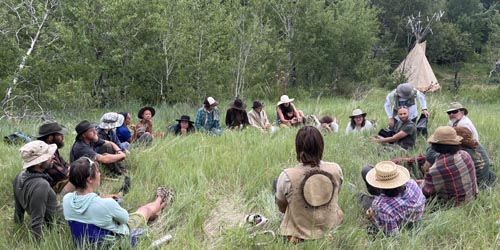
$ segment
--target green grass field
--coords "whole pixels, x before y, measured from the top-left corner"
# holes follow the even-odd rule
[[[252,238],[252,232],[242,223],[245,213],[259,213],[270,219],[264,229],[278,231],[280,215],[275,205],[271,185],[282,169],[296,165],[294,142],[297,129],[282,129],[272,134],[264,134],[251,129],[240,132],[226,131],[220,138],[198,133],[187,137],[175,137],[171,135],[155,140],[151,147],[134,149],[125,161],[133,181],[130,193],[124,197],[124,207],[132,213],[139,205],[153,200],[157,185],[164,184],[176,191],[176,199],[150,227],[149,234],[141,240],[138,249],[148,249],[153,241],[168,233],[175,234],[175,239],[159,248],[173,249],[281,249],[290,247],[277,240],[263,246],[256,245],[269,240],[267,236],[258,235]],[[500,213],[500,184],[490,190],[482,190],[477,200],[460,207],[430,213],[426,208],[422,221],[416,229],[404,231],[399,237],[371,239],[365,232],[366,219],[362,210],[344,183],[339,200],[340,205],[346,216],[341,228],[331,232],[323,239],[304,243],[293,247],[299,249],[495,249],[500,246],[496,239],[499,226],[494,223]],[[352,110],[359,107],[368,113],[367,119],[377,119],[377,129],[385,127],[387,122],[383,109],[386,90],[375,89],[367,93],[366,97],[360,101],[336,98],[306,99],[296,98],[295,104],[307,114],[323,115],[327,114],[340,118],[340,133],[325,135],[325,150],[323,160],[336,162],[342,167],[345,180],[353,183],[364,192],[364,186],[359,173],[363,166],[402,156],[400,152],[385,152],[368,139],[368,135],[344,135],[344,130]],[[64,222],[45,232],[47,238],[39,244],[31,243],[29,235],[29,216],[26,216],[24,225],[15,225],[13,221],[13,207],[12,180],[22,167],[17,147],[0,143],[0,207],[0,249],[72,249],[72,244],[69,229]],[[481,142],[490,154],[493,171],[500,175],[499,164],[500,133],[498,129],[500,123],[498,102],[476,98],[490,95],[489,90],[478,93],[469,89],[470,95],[456,99],[469,109],[469,116],[478,129]],[[445,90],[427,95],[427,102],[431,114],[429,132],[447,123],[446,106],[455,99]],[[166,126],[185,112],[193,118],[197,108],[182,104],[157,107],[157,114],[154,118],[155,132],[164,131]],[[97,121],[105,110],[90,110],[72,114],[55,112],[54,117],[72,131],[77,122],[84,119]],[[40,121],[9,122],[1,120],[0,131],[3,136],[20,129],[24,134],[36,134]],[[427,145],[425,138],[419,138],[417,147],[408,153],[408,157],[423,154]],[[66,145],[61,151],[67,160],[75,135],[70,133],[65,137]],[[104,180],[102,192],[116,192],[119,184]],[[277,100],[271,100],[265,108],[270,119],[275,120],[274,104]],[[222,101],[220,106],[223,114],[230,101]],[[131,105],[126,107],[135,114],[140,105]],[[245,100],[250,107],[252,100]]]

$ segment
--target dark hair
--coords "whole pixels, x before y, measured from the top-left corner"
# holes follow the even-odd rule
[[[319,166],[320,162],[322,158],[324,147],[324,143],[323,138],[321,134],[317,128],[310,126],[303,126],[297,133],[295,142],[296,148],[296,156],[298,161],[304,164],[309,164],[314,167]]]
[[[205,108],[207,109],[211,106],[208,101],[208,97],[206,97],[203,103]]]
[[[439,144],[431,143],[432,149],[437,152],[441,154],[454,154],[460,150],[460,145],[455,145]]]
[[[406,185],[403,185],[398,187],[390,189],[380,189],[380,191],[383,195],[384,194],[389,197],[395,197],[399,195],[404,193],[406,189]]]
[[[350,125],[352,129],[355,129],[356,124],[354,120],[355,117],[351,117]],[[366,120],[365,116],[363,116],[361,115],[363,119],[362,124],[361,122],[361,127],[364,127],[366,122]]]
[[[36,138],[41,141],[47,142],[49,136],[50,136],[54,134],[50,134],[46,135],[42,137]]]
[[[333,122],[333,118],[330,116],[326,115],[322,117],[319,121],[321,123],[328,123],[328,124]]]
[[[129,114],[128,112],[120,112],[118,113],[124,117],[124,121],[126,119]]]
[[[69,181],[74,185],[76,189],[83,189],[87,188],[87,178],[91,177],[91,179],[95,178],[98,170],[98,166],[99,166],[97,161],[93,161],[87,157],[82,157],[77,160],[71,163],[71,166],[69,174]],[[91,160],[93,163],[92,165]]]

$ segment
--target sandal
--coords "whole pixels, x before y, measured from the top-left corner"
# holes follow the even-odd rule
[[[174,199],[175,194],[174,193],[171,189],[167,189],[164,185],[161,185],[161,186],[157,188],[157,192],[156,193],[157,197],[161,197],[162,201],[162,203],[167,202],[167,203],[171,203]]]

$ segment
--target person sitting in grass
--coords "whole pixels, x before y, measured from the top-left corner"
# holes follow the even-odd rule
[[[239,130],[244,129],[249,123],[248,116],[246,110],[246,105],[240,98],[236,98],[231,104],[229,109],[227,110],[226,115],[225,122],[226,126],[230,129],[234,129]]]
[[[184,136],[189,134],[195,132],[194,123],[194,122],[190,120],[190,116],[186,115],[182,115],[181,118],[176,120],[179,123],[171,125],[168,128],[168,132],[172,133],[175,135],[179,135]]]
[[[155,109],[152,107],[147,106],[142,108],[141,108],[138,113],[138,118],[141,119],[134,128],[134,132],[133,134],[132,141],[147,144],[152,142],[153,138],[153,127],[152,118],[154,117],[155,113]]]
[[[450,204],[457,206],[475,199],[478,193],[477,181],[475,167],[471,156],[465,151],[460,149],[461,142],[463,138],[457,135],[456,131],[452,127],[446,126],[441,126],[436,129],[433,135],[428,138],[428,142],[431,143],[432,149],[440,154],[436,158],[434,163],[429,169],[425,175],[423,180],[419,180],[420,185],[424,194],[428,198],[436,198],[442,205]]]
[[[36,136],[38,140],[43,141],[48,144],[54,144],[58,146],[52,158],[51,166],[44,171],[49,175],[51,180],[49,180],[50,184],[53,189],[57,194],[61,194],[62,196],[66,193],[74,190],[74,186],[68,181],[69,169],[69,165],[60,154],[59,149],[64,147],[64,136],[69,131],[63,126],[62,126],[56,122],[51,121],[47,121],[39,127],[39,131],[37,136]]]
[[[131,117],[130,113],[126,112],[120,112],[119,114],[124,117],[124,119],[122,125],[116,128],[116,134],[120,142],[120,148],[123,148],[129,151],[130,151],[130,144],[132,141],[132,134],[128,126],[130,126],[131,122]]]
[[[417,135],[417,129],[415,125],[409,118],[409,113],[407,107],[403,106],[404,107],[399,107],[398,112],[398,116],[400,120],[395,127],[395,134],[389,137],[379,137],[381,136],[374,137],[370,137],[373,141],[385,144],[388,143],[394,143],[400,146],[405,151],[415,146]]]
[[[15,178],[13,182],[13,189],[15,205],[14,214],[14,222],[18,224],[22,224],[24,220],[25,211],[31,216],[31,227],[32,235],[35,240],[40,241],[42,237],[42,230],[43,226],[49,226],[61,211],[56,195],[49,182],[52,179],[44,172],[52,165],[52,158],[57,149],[57,144],[52,144],[48,145],[44,141],[36,140],[26,144],[20,149],[20,153],[23,163],[22,171]]]
[[[124,117],[118,113],[112,112],[108,112],[101,117],[100,122],[97,129],[98,133],[98,137],[104,140],[110,141],[114,143],[119,146],[122,151],[127,152],[127,149],[122,147],[122,145],[114,130],[116,128],[121,126],[124,122]],[[100,153],[116,153],[113,151],[102,151],[99,147],[95,149]]]
[[[338,199],[343,180],[342,170],[338,164],[331,162],[326,162],[322,161],[324,146],[323,137],[317,128],[310,126],[303,126],[297,133],[295,141],[296,157],[299,163],[294,167],[283,170],[279,176],[276,185],[276,189],[275,200],[280,212],[284,214],[280,227],[280,234],[288,241],[294,243],[321,238],[329,230],[335,229],[343,222],[344,215],[338,204]]]
[[[277,123],[282,127],[287,127],[301,125],[305,124],[305,118],[304,114],[301,110],[297,110],[294,104],[292,103],[294,99],[290,98],[286,95],[282,95],[279,102],[277,104]]]
[[[477,131],[474,125],[467,115],[468,115],[468,110],[462,106],[459,102],[454,102],[450,103],[446,112],[448,115],[449,119],[448,126],[455,127],[461,126],[463,127],[467,127],[472,133],[474,138],[478,143],[479,141],[479,136]]]
[[[91,224],[110,231],[117,235],[135,237],[139,236],[146,231],[147,223],[157,217],[157,216],[173,198],[173,192],[160,185],[156,190],[156,196],[154,201],[138,208],[136,212],[130,214],[123,208],[112,198],[102,198],[94,192],[101,185],[101,176],[98,163],[85,156],[71,163],[69,179],[72,184],[76,187],[76,191],[66,194],[63,199],[63,206],[64,218],[68,221],[74,221],[87,224]]]
[[[346,134],[355,133],[370,130],[374,127],[373,126],[371,122],[365,119],[366,115],[366,112],[364,112],[360,109],[355,109],[349,117],[351,119],[349,123],[347,125],[345,131]]]
[[[204,106],[198,109],[195,121],[195,125],[198,131],[206,132],[210,134],[217,135],[222,135],[222,130],[220,126],[220,113],[218,107],[217,107],[219,103],[212,97],[207,97],[204,101]]]
[[[275,129],[270,123],[268,119],[267,115],[264,109],[264,104],[263,102],[259,100],[255,100],[253,103],[252,110],[248,112],[248,117],[250,125],[261,130],[263,132],[273,132]]]
[[[424,210],[426,199],[417,183],[411,178],[409,172],[405,167],[397,165],[390,161],[382,161],[369,170],[363,178],[368,186],[378,189],[379,195],[374,196],[372,203],[366,212],[366,214],[375,227],[383,231],[385,235],[390,236],[398,235],[403,227],[412,227],[416,222],[420,220]]]

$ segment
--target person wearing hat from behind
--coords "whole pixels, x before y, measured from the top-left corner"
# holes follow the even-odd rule
[[[58,145],[52,159],[50,167],[44,171],[52,178],[49,182],[54,191],[62,196],[67,193],[73,191],[75,187],[68,181],[69,171],[69,163],[67,163],[59,153],[59,149],[64,147],[64,136],[68,131],[65,127],[53,121],[47,121],[39,127],[39,131],[36,137],[38,140],[43,141],[48,144],[53,144]]]
[[[231,104],[229,109],[227,110],[226,115],[225,122],[226,126],[230,129],[235,129],[240,130],[245,128],[249,123],[248,116],[246,110],[246,105],[240,98],[236,98]]]
[[[423,180],[419,180],[424,195],[428,198],[434,197],[443,205],[447,204],[457,206],[475,199],[478,193],[478,188],[477,184],[475,167],[471,156],[465,151],[460,149],[461,142],[463,138],[457,135],[456,131],[452,127],[446,126],[441,126],[436,129],[433,135],[428,138],[428,141],[431,145],[433,150],[439,153],[434,162],[425,175]]]
[[[194,122],[190,120],[190,116],[186,115],[182,115],[180,118],[175,120],[179,123],[169,126],[168,131],[174,134],[175,135],[179,135],[183,136],[195,132],[194,123]]]
[[[134,132],[132,137],[132,141],[143,143],[147,144],[152,142],[153,138],[153,129],[152,118],[153,118],[155,114],[155,110],[153,107],[147,106],[142,108],[141,108],[138,113],[138,118],[141,119],[134,128]]]
[[[13,187],[15,204],[14,219],[14,223],[22,224],[24,220],[24,215],[26,211],[31,217],[31,228],[34,239],[38,241],[41,239],[43,226],[49,226],[54,219],[61,213],[61,208],[57,201],[56,194],[49,184],[50,176],[44,172],[51,166],[52,158],[57,149],[57,144],[48,144],[40,140],[36,140],[26,144],[20,149],[20,153],[23,163],[23,169],[15,178],[13,182]]]
[[[248,112],[248,119],[251,126],[259,129],[263,132],[273,132],[276,130],[275,129],[270,123],[266,113],[264,109],[264,104],[263,102],[259,100],[255,100],[252,106],[252,110]]]
[[[96,129],[97,124],[84,120],[78,124],[75,128],[77,135],[74,143],[70,152],[70,161],[73,162],[82,157],[86,157],[105,165],[108,171],[120,175],[126,172],[123,165],[118,163],[119,162],[126,158],[126,154],[119,148],[119,146],[112,142],[100,139]],[[94,150],[97,147],[104,147],[109,147],[115,153],[100,154]]]
[[[297,109],[293,103],[294,98],[289,98],[288,95],[282,95],[279,102],[277,104],[277,123],[282,127],[287,127],[305,124],[305,117],[303,111]]]
[[[458,127],[459,126],[468,128],[472,133],[475,140],[479,142],[479,136],[477,131],[474,125],[471,120],[467,117],[468,113],[468,110],[462,106],[459,102],[454,102],[450,103],[446,112],[448,115],[449,119],[448,126],[454,127]]]
[[[355,109],[349,117],[351,119],[349,123],[348,123],[346,127],[345,132],[347,134],[365,131],[369,130],[373,128],[373,126],[371,122],[365,119],[366,115],[366,112],[364,112],[360,109]]]
[[[376,195],[366,213],[369,218],[375,227],[383,231],[386,236],[391,236],[398,235],[402,227],[410,227],[420,220],[424,210],[426,199],[417,183],[411,178],[408,170],[404,167],[396,164],[391,161],[381,161],[369,170],[363,178],[367,185],[379,190],[379,195]]]
[[[195,126],[197,130],[202,132],[206,132],[213,135],[222,135],[222,130],[220,126],[220,113],[218,107],[217,107],[219,103],[212,97],[207,97],[203,103],[203,107],[199,108],[197,112],[195,122]]]
[[[114,143],[120,147],[120,149],[126,153],[128,153],[130,145],[129,143],[123,144],[120,141],[114,129],[121,126],[124,122],[124,116],[121,115],[115,112],[108,112],[101,117],[100,122],[97,129],[98,133],[98,137],[104,140],[110,141]],[[96,148],[96,151],[100,153],[115,153],[111,147],[102,147]]]
[[[392,90],[386,97],[384,105],[384,109],[389,119],[389,128],[393,129],[399,119],[397,113],[400,107],[404,106],[408,107],[409,113],[409,119],[415,123],[418,116],[416,101],[418,100],[420,104],[422,112],[427,118],[429,115],[427,108],[425,96],[423,93],[415,89],[411,84],[407,83],[403,83],[398,85],[396,89]]]
[[[339,193],[343,182],[343,177],[342,170],[338,164],[331,162],[322,161],[324,146],[323,136],[317,128],[310,126],[304,126],[298,130],[295,140],[296,158],[299,164],[294,167],[284,169],[279,176],[276,185],[275,201],[280,212],[284,214],[280,227],[280,233],[286,241],[294,243],[321,238],[327,231],[332,230],[339,226],[343,222],[344,214],[338,204]]]

